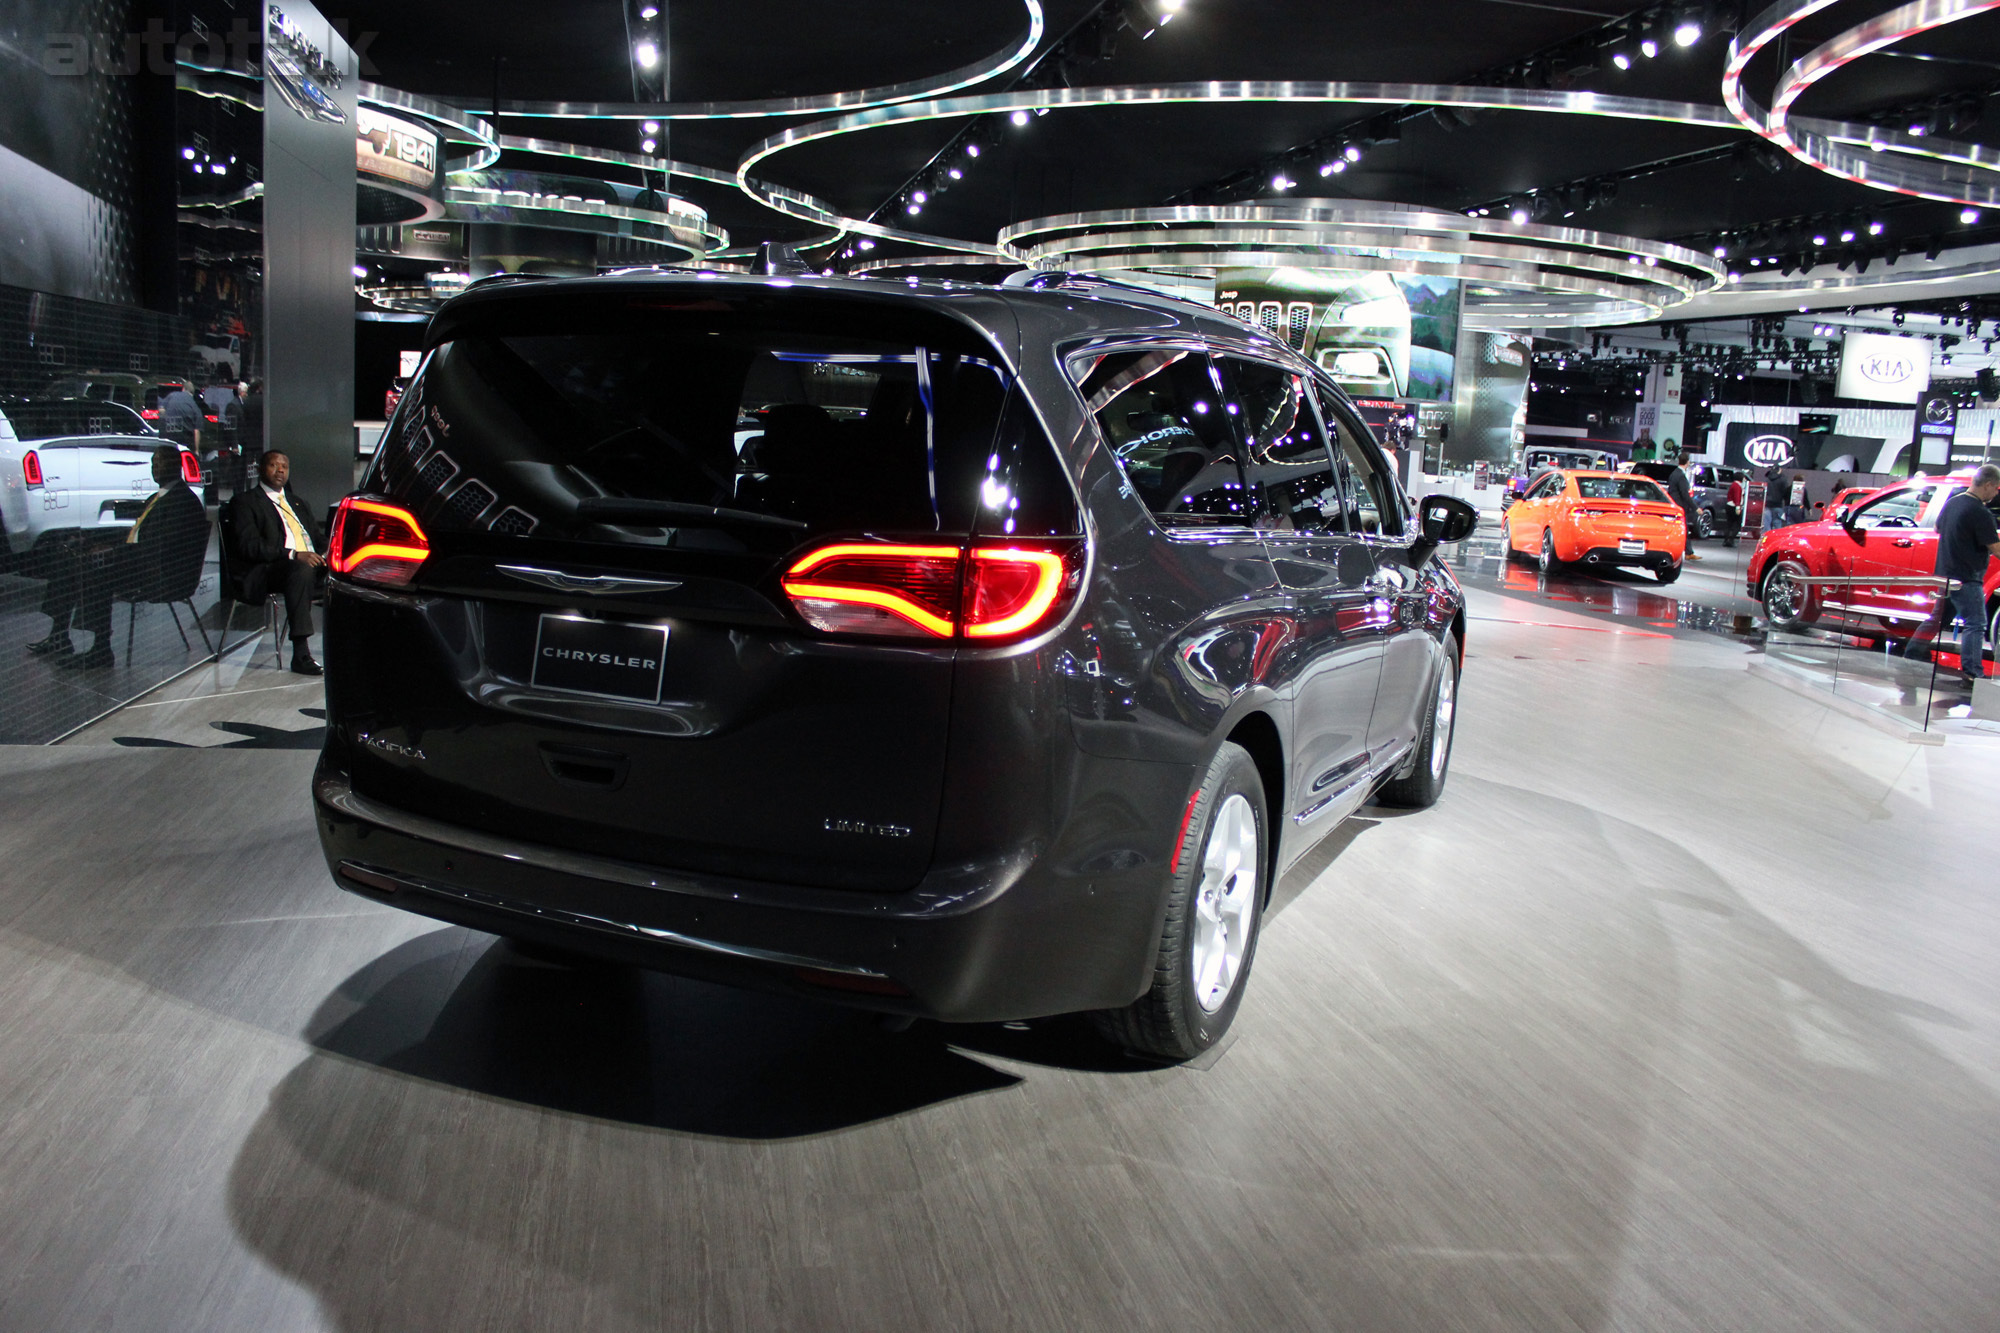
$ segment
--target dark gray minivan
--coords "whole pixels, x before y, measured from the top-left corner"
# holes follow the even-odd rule
[[[1240,1004],[1275,877],[1365,800],[1428,806],[1445,783],[1464,632],[1463,594],[1434,551],[1470,533],[1471,509],[1434,497],[1414,516],[1381,452],[1338,387],[1284,344],[1212,310],[1117,284],[1043,273],[1002,285],[658,272],[476,286],[434,317],[424,358],[362,483],[335,518],[326,624],[328,734],[313,790],[328,865],[344,889],[418,913],[574,953],[936,1019],[985,1022],[1090,1010],[1122,1046],[1178,1060],[1214,1044]]]

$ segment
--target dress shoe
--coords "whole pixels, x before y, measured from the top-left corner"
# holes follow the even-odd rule
[[[292,660],[290,668],[291,672],[307,676],[318,677],[323,675],[323,667],[309,655],[301,654],[295,654]]]
[[[75,653],[67,632],[53,633],[41,640],[31,642],[26,645],[27,651],[35,655],[65,657]]]
[[[88,670],[109,668],[115,666],[115,657],[109,645],[98,644],[85,653],[75,654],[58,659],[56,664],[59,668],[69,670]]]

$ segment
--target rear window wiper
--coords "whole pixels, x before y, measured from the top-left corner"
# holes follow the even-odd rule
[[[664,526],[757,526],[803,531],[810,525],[800,520],[746,510],[640,498],[612,497],[589,497],[580,502],[577,515],[584,520],[614,524],[627,523]]]

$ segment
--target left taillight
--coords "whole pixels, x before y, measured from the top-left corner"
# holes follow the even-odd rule
[[[203,480],[200,462],[195,453],[183,451],[179,454],[182,478],[189,485],[200,485]]]
[[[430,543],[415,515],[402,507],[381,501],[351,496],[341,500],[335,515],[329,545],[328,563],[334,572],[361,581],[389,587],[407,587],[430,553]]]
[[[32,449],[23,454],[22,465],[25,484],[29,487],[41,487],[44,483],[43,469],[38,454]]]
[[[991,643],[1027,636],[1052,624],[1074,586],[1069,560],[1075,544],[1053,547],[975,544],[969,547],[872,543],[835,543],[809,552],[789,568],[780,582],[797,613],[812,627],[831,634],[974,640]]]

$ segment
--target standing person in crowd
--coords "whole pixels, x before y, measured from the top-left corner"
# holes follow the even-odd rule
[[[302,675],[319,676],[323,671],[310,652],[309,641],[313,628],[311,604],[318,572],[327,562],[319,550],[323,540],[312,519],[313,510],[289,485],[289,457],[280,449],[266,451],[260,460],[260,484],[235,497],[229,505],[243,600],[261,602],[270,590],[283,591],[293,649],[291,671]]]
[[[1742,476],[1738,476],[1731,481],[1727,489],[1727,504],[1729,511],[1730,531],[1729,535],[1732,541],[1741,533],[1744,515],[1744,505],[1746,497],[1746,484]]]
[[[2000,492],[2000,466],[1985,464],[1976,471],[1970,487],[1949,499],[1937,521],[1938,538],[1935,574],[1961,584],[1956,591],[1942,592],[1935,612],[1904,647],[1905,657],[1928,658],[1930,638],[1941,636],[1955,614],[1961,620],[1958,675],[1968,682],[1984,678],[1985,597],[1983,580],[1991,557],[2000,556],[2000,530],[1991,507]]]
[[[172,442],[185,446],[199,454],[201,447],[205,417],[200,403],[184,384],[175,383],[160,405],[159,427],[162,435]]]
[[[1683,560],[1697,563],[1703,559],[1694,549],[1693,543],[1697,528],[1695,508],[1690,480],[1686,469],[1691,460],[1691,454],[1683,450],[1673,462],[1667,485],[1670,496],[1683,511],[1686,535]]]
[[[1789,522],[1796,524],[1805,522],[1808,518],[1808,488],[1802,473],[1795,472],[1792,476],[1788,493]]]

